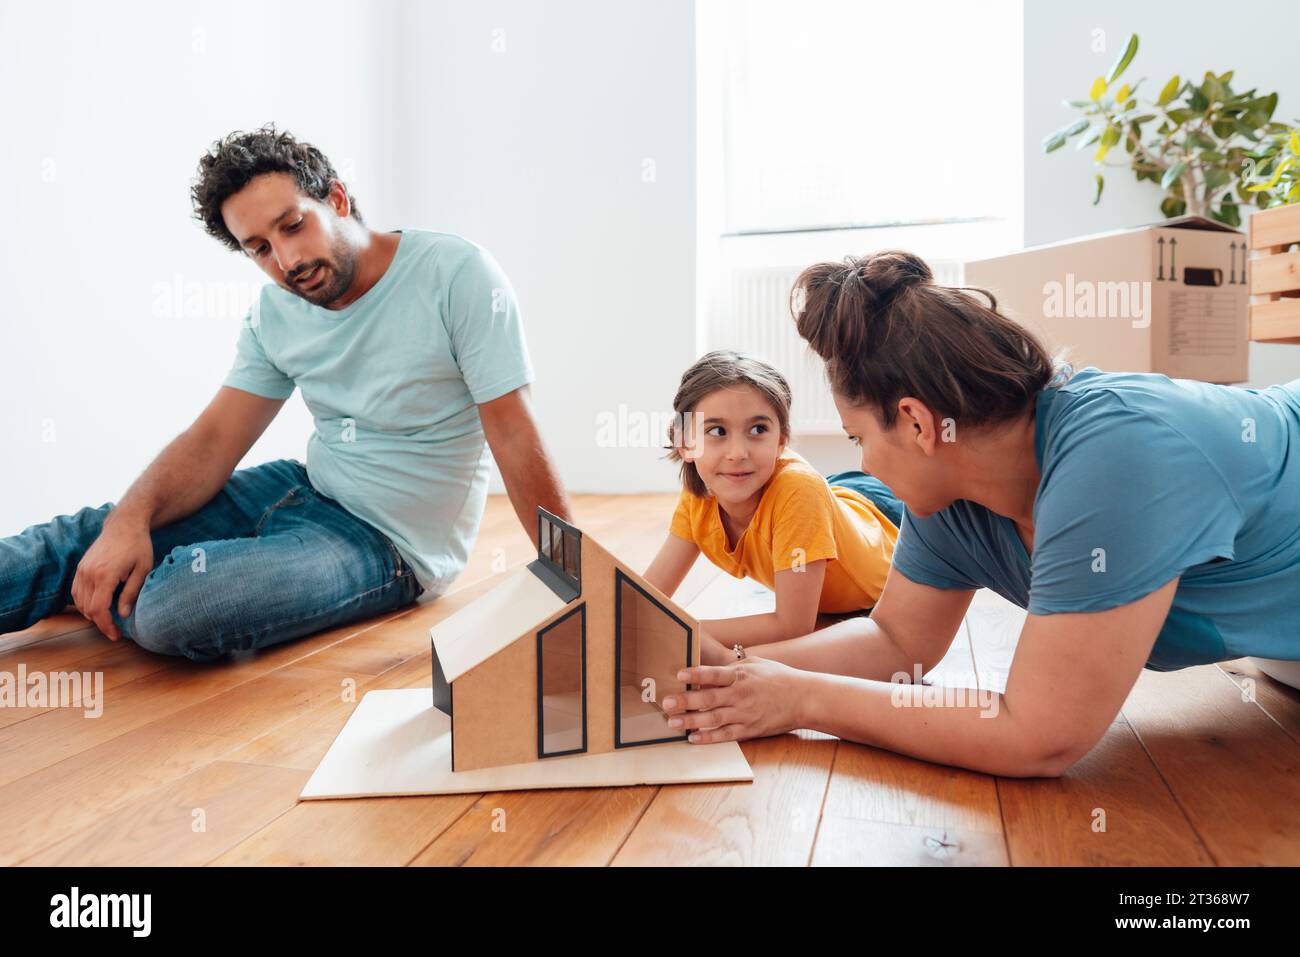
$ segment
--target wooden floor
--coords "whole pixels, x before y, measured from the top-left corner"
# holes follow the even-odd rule
[[[743,744],[756,776],[752,783],[301,802],[296,797],[359,699],[369,690],[430,685],[428,627],[482,590],[489,575],[530,558],[531,549],[504,499],[492,498],[472,562],[453,595],[397,615],[303,639],[222,665],[197,665],[148,654],[129,642],[111,643],[77,615],[63,614],[25,632],[0,638],[0,671],[103,671],[106,705],[97,719],[72,709],[0,708],[0,861],[10,864],[541,864],[1300,865],[1300,695],[1239,662],[1163,674],[1146,671],[1099,746],[1062,779],[1003,779],[923,762],[805,731]],[[646,566],[662,538],[675,496],[577,496],[579,525],[637,568]],[[1005,629],[981,627],[1008,612],[985,602],[944,663],[955,670],[1005,672],[1013,649]],[[713,572],[700,565],[684,585],[683,605],[708,590]]]

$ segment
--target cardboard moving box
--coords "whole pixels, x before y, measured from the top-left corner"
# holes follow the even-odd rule
[[[1075,367],[1093,365],[1107,371],[1151,372],[1218,383],[1237,383],[1248,379],[1248,286],[1246,280],[1247,243],[1240,231],[1201,217],[1183,218],[1031,248],[1019,253],[970,262],[965,265],[965,285],[987,289],[997,297],[1000,311],[1040,333],[1051,352],[1069,346]]]

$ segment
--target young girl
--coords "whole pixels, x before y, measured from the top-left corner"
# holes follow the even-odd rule
[[[735,661],[734,645],[758,645],[807,634],[815,629],[819,615],[870,611],[884,586],[901,520],[901,504],[882,482],[862,472],[841,472],[825,478],[788,447],[791,391],[780,371],[752,357],[728,350],[707,353],[683,375],[674,403],[676,415],[670,433],[671,459],[681,462],[682,491],[666,541],[644,576],[670,598],[701,552],[729,575],[756,580],[776,592],[776,610],[772,613],[700,622],[706,634],[701,653],[705,665]]]

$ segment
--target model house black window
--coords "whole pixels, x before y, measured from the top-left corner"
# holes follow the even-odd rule
[[[615,570],[615,670],[615,746],[623,747],[683,739],[689,732],[670,729],[660,704],[666,695],[687,689],[677,678],[678,671],[691,663],[692,629],[620,570]]]
[[[539,632],[537,636],[537,660],[538,754],[539,758],[585,752],[587,748],[585,694],[586,659],[585,654],[585,604],[579,606]]]
[[[539,506],[538,511],[538,560],[530,565],[535,574],[550,586],[566,602],[571,601],[581,593],[581,535],[579,531]]]

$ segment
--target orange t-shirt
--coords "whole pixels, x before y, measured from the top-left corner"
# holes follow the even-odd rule
[[[852,489],[830,485],[801,455],[787,448],[777,460],[775,471],[763,491],[755,513],[733,549],[729,549],[716,497],[698,498],[683,488],[669,532],[696,544],[713,563],[736,578],[750,577],[775,591],[775,572],[824,559],[828,560],[819,606],[820,613],[850,612],[872,608],[884,587],[899,529],[871,502]]]

